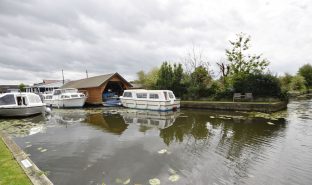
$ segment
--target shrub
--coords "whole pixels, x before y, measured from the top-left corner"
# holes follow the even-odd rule
[[[281,98],[281,87],[278,78],[270,74],[245,74],[247,75],[242,75],[233,77],[233,84],[234,92],[239,93],[253,93],[254,98],[255,97],[268,97]]]
[[[302,75],[296,75],[298,76],[294,76],[291,81],[290,85],[290,89],[294,91],[298,91],[302,92],[306,91],[306,87],[305,85],[306,81],[305,81],[304,77],[300,76]]]

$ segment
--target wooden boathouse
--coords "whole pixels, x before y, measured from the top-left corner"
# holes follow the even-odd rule
[[[124,79],[120,74],[116,73],[112,73],[112,74],[101,75],[73,81],[71,81],[63,85],[61,88],[75,88],[82,92],[86,94],[88,98],[87,97],[86,103],[89,104],[97,105],[102,104],[103,100],[104,94],[108,92],[113,93],[119,96],[121,96],[124,90],[131,88],[132,86],[129,82]]]

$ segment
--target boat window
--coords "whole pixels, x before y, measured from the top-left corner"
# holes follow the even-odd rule
[[[147,98],[147,93],[137,93],[136,96],[137,94],[137,98]]]
[[[18,105],[22,105],[22,97],[16,97],[17,103]]]
[[[168,92],[164,92],[165,100],[168,100],[167,93]]]
[[[52,99],[52,97],[53,96],[49,95],[44,98],[46,99]]]
[[[170,99],[174,99],[174,96],[172,92],[169,92],[169,95]]]
[[[78,97],[78,95],[71,95],[72,98],[74,98]]]
[[[61,93],[61,91],[59,90],[55,90],[53,95],[60,95]]]
[[[39,96],[37,95],[29,94],[28,97],[29,102],[32,103],[41,103],[42,102]]]
[[[159,95],[154,93],[151,93],[149,96],[150,99],[159,99]]]
[[[7,94],[9,95],[5,95],[1,97],[0,98],[0,105],[9,105],[16,104],[15,101],[14,95],[12,94]]]
[[[85,95],[84,94],[80,94],[80,97],[85,97]]]
[[[123,97],[132,97],[132,93],[130,92],[124,92]]]
[[[63,92],[66,93],[77,93],[77,89],[64,89]]]

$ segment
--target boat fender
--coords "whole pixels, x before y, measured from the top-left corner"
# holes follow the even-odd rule
[[[45,111],[46,113],[51,114],[52,110],[51,108],[47,107],[46,106]]]

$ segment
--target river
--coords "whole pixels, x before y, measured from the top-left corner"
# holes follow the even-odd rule
[[[252,184],[256,185],[273,184],[300,184],[305,185],[312,184],[312,100],[291,100],[286,111],[272,114],[199,110],[182,110],[175,112],[163,113],[125,109],[107,109],[103,108],[89,109],[54,109],[52,115],[40,116],[18,120],[0,120],[1,128],[10,133],[16,142],[30,157],[55,185],[130,184],[164,184],[195,185]]]

